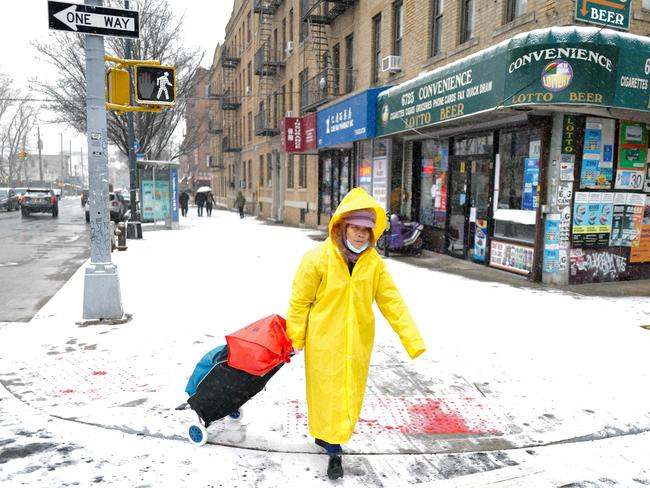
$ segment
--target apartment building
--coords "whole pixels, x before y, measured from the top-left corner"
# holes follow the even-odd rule
[[[185,117],[185,142],[189,149],[188,153],[180,158],[179,184],[181,189],[193,191],[204,185],[210,186],[212,182],[212,166],[216,164],[216,160],[212,151],[211,142],[208,131],[209,127],[209,70],[199,67],[191,81],[193,88],[186,106]]]
[[[544,0],[414,0],[266,1],[236,2],[213,80],[222,76],[220,98],[223,123],[224,176],[229,183],[223,197],[233,199],[237,189],[243,188],[255,214],[297,225],[324,226],[343,195],[353,186],[362,186],[389,210],[424,224],[424,248],[550,283],[578,283],[650,277],[650,216],[646,202],[650,187],[647,159],[650,59],[650,2],[643,0],[605,2]],[[225,145],[232,138],[238,142],[235,148]]]

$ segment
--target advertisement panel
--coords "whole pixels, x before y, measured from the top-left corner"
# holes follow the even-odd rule
[[[650,196],[646,196],[646,201],[641,226],[641,233],[638,246],[631,249],[630,258],[630,263],[635,263],[650,262]]]
[[[612,221],[614,197],[614,193],[608,193],[592,192],[590,193],[580,192],[575,193],[574,205],[572,235],[572,241],[573,247],[587,247],[608,246],[612,227]]]
[[[317,153],[316,113],[314,113],[303,117],[287,117],[283,118],[280,125],[281,143],[281,148],[283,152],[290,153],[313,154]]]
[[[491,244],[490,263],[491,266],[526,275],[532,272],[534,257],[534,247],[525,246],[493,240]]]

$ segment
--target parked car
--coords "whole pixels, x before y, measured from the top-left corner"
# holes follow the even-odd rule
[[[22,200],[22,196],[26,193],[27,187],[17,187],[15,188],[14,189],[16,194],[19,200],[19,206]]]
[[[13,188],[0,188],[0,209],[6,209],[7,211],[18,210],[20,206],[19,198]]]
[[[53,217],[58,217],[58,202],[54,193],[53,190],[44,188],[28,188],[22,197],[21,202],[21,212],[23,217],[27,217],[32,213],[51,213]]]
[[[116,223],[123,221],[128,210],[128,207],[124,199],[120,193],[114,192],[109,192],[109,202],[110,220]],[[85,215],[86,223],[90,223],[90,206],[88,202],[86,202],[85,209]]]
[[[63,190],[59,189],[56,188],[52,190],[54,193],[54,194],[58,201],[59,200],[61,199],[62,191]]]

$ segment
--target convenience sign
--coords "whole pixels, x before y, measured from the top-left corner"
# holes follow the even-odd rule
[[[582,21],[614,28],[629,30],[630,6],[632,0],[577,0],[576,5],[575,18]]]

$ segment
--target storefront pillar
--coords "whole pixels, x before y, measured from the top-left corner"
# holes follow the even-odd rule
[[[569,281],[569,269],[568,264],[570,221],[570,203],[560,197],[560,163],[562,159],[562,146],[564,126],[564,114],[555,112],[552,116],[552,130],[548,157],[546,167],[547,176],[546,181],[546,197],[547,205],[543,206],[544,239],[543,244],[543,270],[542,279],[543,283],[553,285],[567,285]],[[568,218],[566,222],[561,221],[563,217]]]

